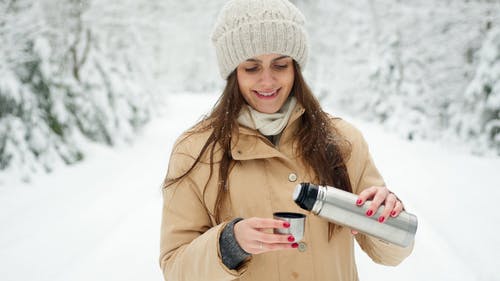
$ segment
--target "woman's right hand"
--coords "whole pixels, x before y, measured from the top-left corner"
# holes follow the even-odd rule
[[[290,224],[281,220],[253,217],[252,218],[244,219],[238,222],[234,226],[234,232],[236,240],[242,249],[251,254],[259,254],[272,251],[297,248],[298,244],[294,243],[294,237],[291,235],[275,234],[266,232],[265,230],[277,228],[286,228],[290,227]]]

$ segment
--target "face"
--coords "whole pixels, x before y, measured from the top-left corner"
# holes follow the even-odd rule
[[[292,57],[275,54],[264,54],[249,59],[239,64],[237,68],[237,79],[240,91],[248,104],[258,111],[264,113],[275,113],[280,109],[287,99],[291,91],[294,80],[294,67]]]

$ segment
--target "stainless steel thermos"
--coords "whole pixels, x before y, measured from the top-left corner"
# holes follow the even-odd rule
[[[361,206],[356,206],[357,195],[329,186],[320,186],[309,183],[302,183],[296,186],[293,196],[293,200],[302,208],[310,211],[314,214],[337,224],[349,227],[355,230],[394,244],[404,247],[409,246],[414,239],[417,228],[417,217],[403,210],[397,217],[388,219],[383,223],[378,223],[378,218],[381,214],[384,208],[379,208],[375,214],[369,217],[365,214],[370,206],[371,201],[367,201]]]

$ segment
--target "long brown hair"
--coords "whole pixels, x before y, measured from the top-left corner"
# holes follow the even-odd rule
[[[295,96],[298,103],[304,107],[305,111],[299,120],[300,124],[295,140],[298,144],[298,152],[304,161],[315,173],[320,185],[331,185],[349,192],[353,192],[345,163],[350,153],[350,145],[337,131],[333,126],[329,116],[322,108],[303,78],[299,65],[294,60],[294,84],[290,94]],[[162,187],[166,188],[189,174],[201,160],[202,156],[209,151],[210,174],[208,179],[212,177],[214,165],[217,161],[219,168],[218,191],[213,211],[213,215],[217,223],[221,222],[221,211],[228,197],[230,188],[227,184],[230,171],[235,162],[231,154],[231,143],[232,135],[237,132],[237,119],[240,111],[245,102],[240,92],[237,80],[237,74],[234,70],[229,76],[224,90],[211,112],[198,124],[205,124],[201,126],[195,126],[197,131],[211,130],[211,133],[191,167],[187,171],[177,178],[166,178]],[[330,223],[328,234],[329,240],[340,227]],[[222,152],[221,159],[214,160],[215,151],[220,148]]]

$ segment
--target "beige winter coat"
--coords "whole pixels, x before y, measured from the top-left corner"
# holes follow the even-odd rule
[[[207,209],[212,210],[216,196],[218,173],[218,166],[214,164],[213,175],[204,194],[202,194],[210,172],[207,157],[205,163],[199,164],[192,173],[164,191],[164,204],[162,218],[160,263],[165,279],[170,281],[225,280],[266,280],[343,281],[358,280],[354,254],[354,239],[349,229],[344,228],[328,242],[328,222],[303,210],[294,203],[291,196],[296,185],[301,182],[314,182],[315,178],[310,171],[297,159],[292,140],[296,129],[299,124],[298,119],[305,111],[301,106],[297,105],[283,133],[277,148],[255,130],[240,127],[239,135],[234,138],[231,154],[237,162],[229,177],[229,185],[231,206],[224,211],[225,222],[217,225]],[[237,217],[247,218],[252,217],[270,218],[275,211],[301,212],[307,214],[305,233],[300,249],[286,250],[255,255],[237,270],[228,270],[221,261],[218,242],[220,234],[227,222]],[[352,145],[352,151],[347,166],[354,193],[358,193],[370,186],[381,186],[385,183],[373,163],[366,143],[360,132],[350,124],[339,119],[332,119],[337,129]],[[173,150],[169,164],[168,177],[174,177],[180,175],[190,167],[208,136],[210,132],[192,134],[189,138],[180,137]],[[354,237],[363,250],[377,263],[388,265],[397,265],[411,253],[413,246],[403,248],[385,243],[367,235],[359,234]]]

